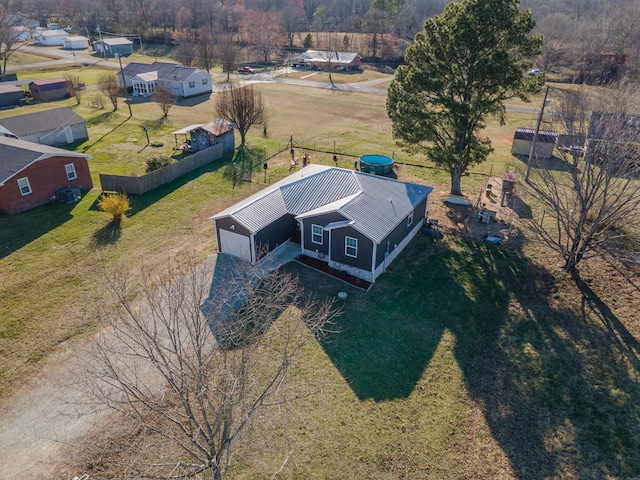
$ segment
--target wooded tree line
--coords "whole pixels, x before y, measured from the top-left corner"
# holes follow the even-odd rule
[[[397,59],[423,26],[426,19],[443,12],[448,0],[127,0],[3,0],[0,4],[7,13],[23,12],[40,21],[43,26],[50,20],[71,26],[74,32],[97,38],[98,30],[115,34],[139,34],[144,39],[172,41],[182,52],[180,60],[207,68],[206,61],[211,55],[197,53],[207,47],[212,50],[218,39],[230,36],[243,47],[249,47],[256,60],[274,59],[281,48],[294,45],[324,49],[358,51],[361,55],[386,60]],[[603,76],[602,64],[606,65],[605,76],[616,75],[616,67],[623,58],[628,68],[637,69],[640,56],[640,4],[632,0],[526,0],[520,5],[531,10],[537,25],[535,33],[545,33],[544,48],[536,63],[543,71],[561,63],[576,69],[576,81],[594,81]],[[598,56],[604,52],[618,55],[604,58]]]

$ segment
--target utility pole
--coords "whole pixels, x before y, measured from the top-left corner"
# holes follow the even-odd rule
[[[546,87],[544,99],[539,114],[537,121],[529,155],[525,172],[524,181],[528,183],[532,160],[535,153],[535,149],[540,128],[542,120],[545,107],[546,106],[549,89],[549,84]]]
[[[129,112],[129,118],[133,117],[132,116],[132,110],[130,102],[128,100],[128,91],[127,87],[121,59],[121,56],[118,48],[118,52],[115,54],[119,61],[120,70],[122,78],[123,86],[125,94],[125,101],[127,104]]]

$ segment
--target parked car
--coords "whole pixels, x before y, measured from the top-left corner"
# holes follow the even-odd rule
[[[529,70],[528,74],[529,76],[533,76],[537,75],[542,74],[542,70],[536,68],[536,69]]]
[[[241,74],[251,74],[255,73],[255,70],[252,68],[247,66],[243,66],[243,67],[238,68],[238,73]]]

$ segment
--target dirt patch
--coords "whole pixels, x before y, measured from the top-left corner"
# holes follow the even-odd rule
[[[428,205],[428,218],[437,222],[440,230],[443,234],[459,235],[475,240],[480,240],[486,235],[499,235],[506,242],[514,239],[517,233],[514,224],[518,219],[526,217],[528,209],[517,195],[517,190],[512,194],[506,194],[503,198],[502,185],[502,179],[498,177],[488,177],[485,187],[482,192],[474,196],[464,196],[471,204],[470,206],[458,205],[444,201],[450,190],[450,184],[433,184],[434,189],[429,198]]]

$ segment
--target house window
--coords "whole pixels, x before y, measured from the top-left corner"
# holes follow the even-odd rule
[[[407,227],[410,227],[413,223],[414,213],[413,211],[408,215],[407,222]]]
[[[67,176],[68,180],[73,180],[77,178],[75,167],[73,163],[65,165],[65,169]]]
[[[189,88],[195,88],[195,81],[190,81],[189,84]]]
[[[322,226],[313,224],[312,227],[312,242],[318,244],[322,245],[323,243],[323,228]]]
[[[202,85],[207,85],[208,83],[208,82],[207,78],[202,78]]]
[[[17,179],[18,185],[22,195],[24,196],[32,193],[32,191],[27,177]]]
[[[346,236],[348,237],[345,237],[345,255],[356,258],[357,256],[358,243],[358,239],[351,237]]]

